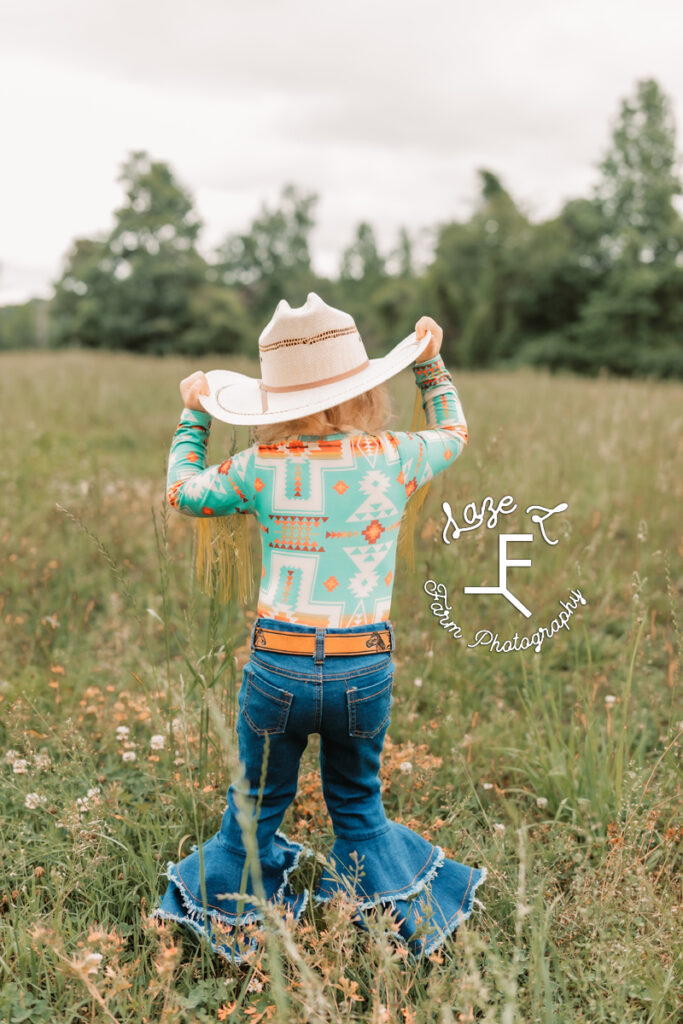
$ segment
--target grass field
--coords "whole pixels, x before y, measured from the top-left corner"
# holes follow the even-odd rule
[[[296,930],[274,933],[261,956],[241,970],[218,959],[177,925],[148,926],[144,919],[165,889],[164,865],[215,833],[236,762],[233,726],[252,609],[218,603],[200,590],[193,572],[195,524],[165,504],[166,457],[181,408],[178,381],[193,370],[223,365],[224,357],[159,360],[120,354],[67,351],[0,354],[3,447],[0,468],[0,776],[2,788],[0,900],[0,1019],[10,1021],[220,1021],[517,1022],[665,1022],[679,1020],[682,970],[681,663],[683,385],[602,378],[590,380],[526,370],[511,374],[453,372],[468,420],[470,442],[453,469],[434,480],[417,525],[415,573],[399,565],[391,617],[397,634],[395,699],[381,773],[387,814],[417,830],[460,862],[487,865],[488,877],[477,893],[483,904],[430,959],[415,967],[379,934],[369,938],[352,927],[344,901],[306,912]],[[299,792],[281,827],[325,855],[333,840],[317,773],[318,737],[312,737],[302,763]],[[466,645],[479,629],[489,629],[503,641],[550,623],[576,587],[587,601],[541,649],[503,653]],[[533,557],[531,567],[508,570],[513,591],[534,613],[529,621],[499,595],[463,594],[463,587],[497,583],[498,532],[534,533],[533,545],[511,545],[509,558]],[[464,505],[508,494],[518,507],[494,529],[483,526],[444,545],[442,500],[460,520]],[[445,583],[462,639],[451,636],[434,617],[422,585],[429,578]],[[214,420],[208,458],[214,463],[247,442],[247,434]],[[408,427],[414,386],[409,371],[392,382],[397,427]],[[548,545],[524,510],[530,505],[554,506],[565,500],[569,509],[547,521]],[[297,872],[296,886],[312,885],[320,863],[308,859]]]

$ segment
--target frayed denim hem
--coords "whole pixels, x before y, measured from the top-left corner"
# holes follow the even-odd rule
[[[468,898],[465,910],[460,912],[460,914],[453,926],[446,929],[432,941],[426,944],[422,951],[423,955],[429,955],[441,946],[457,927],[470,917],[473,912],[475,902],[483,908],[484,906],[479,899],[475,899],[475,895],[476,890],[487,878],[488,872],[485,866],[480,869],[482,873],[475,883],[472,887],[471,892]]]
[[[397,924],[400,938],[407,947],[409,952],[409,962],[414,965],[418,964],[421,957],[427,957],[441,947],[457,928],[472,915],[475,903],[483,908],[483,904],[474,896],[476,889],[487,879],[487,867],[481,867],[481,874],[469,891],[465,908],[459,911],[445,927],[439,925],[431,915],[430,922],[436,932],[426,940],[422,937],[415,938],[414,935],[406,935],[403,927],[407,918],[401,916],[402,909],[401,904],[407,901],[379,900],[372,904],[372,908],[390,907]],[[429,883],[425,880],[423,887],[418,891],[417,896]],[[364,923],[360,926],[369,931]]]
[[[213,952],[228,962],[239,965],[249,958],[252,953],[257,949],[257,942],[252,938],[248,949],[241,953],[236,950],[232,950],[225,944],[218,945],[214,940],[212,934],[206,930],[204,926],[192,918],[158,908],[149,915],[150,919],[170,920],[187,926],[201,938],[208,941]]]
[[[208,942],[213,952],[230,962],[240,964],[258,949],[258,942],[254,937],[242,951],[220,940],[220,935],[212,927],[212,922],[234,929],[233,936],[243,933],[241,929],[248,924],[258,924],[267,928],[269,924],[266,911],[251,909],[239,915],[229,913],[213,907],[206,907],[193,896],[177,873],[177,864],[168,860],[165,874],[170,883],[160,906],[149,914],[150,919],[171,920],[187,926]],[[290,866],[283,871],[281,884],[267,901],[284,914],[291,913],[295,924],[299,921],[308,902],[309,890],[305,889],[302,893],[294,893],[289,885],[289,877],[298,865],[303,855],[310,855],[314,852],[304,845],[290,840],[278,829],[275,834],[286,841],[296,852]],[[231,893],[217,893],[217,898],[247,901],[252,894],[239,892]]]
[[[407,899],[421,892],[424,888],[436,875],[444,863],[446,852],[438,845],[436,849],[437,855],[434,864],[423,878],[412,887],[401,890],[396,890],[390,898],[370,898],[354,905],[358,911],[370,909],[380,904],[389,905],[395,908],[397,899]],[[326,896],[316,892],[313,896],[314,902],[318,904],[329,902],[338,892]]]
[[[187,909],[186,913],[178,914],[158,908],[148,916],[152,918],[167,919],[188,926],[201,938],[208,941],[210,946],[214,953],[231,963],[240,964],[249,958],[257,951],[259,943],[253,936],[248,946],[241,952],[223,943],[217,942],[211,929],[206,927],[205,921],[193,907]],[[307,905],[308,889],[301,894],[301,903],[293,917],[294,925],[298,923]],[[217,912],[209,911],[207,916],[225,924],[230,923],[221,920]],[[239,925],[232,925],[236,929],[233,935],[238,934]],[[262,921],[253,923],[261,923],[267,928],[267,923]]]
[[[289,877],[298,866],[302,856],[313,856],[313,851],[304,845],[291,840],[277,829],[275,835],[283,839],[292,847],[296,848],[295,856],[290,866],[283,872],[281,885],[268,902],[278,904],[289,894],[295,903],[299,895],[308,897],[308,889],[301,894],[293,894],[288,884]],[[195,898],[175,871],[176,866],[173,861],[167,862],[166,876],[176,887],[180,893],[183,903],[190,912],[195,911],[199,920],[203,918],[205,911],[202,903]],[[265,920],[266,916],[264,911],[251,910],[239,915],[232,914],[216,909],[207,909],[205,913],[221,922],[232,925],[243,925]],[[250,897],[248,893],[220,893],[219,898],[238,900]]]
[[[388,890],[387,883],[396,873],[394,866],[398,860],[370,859],[371,888],[366,881],[365,891],[357,894],[355,879],[343,878],[343,888],[336,879],[334,891],[329,892],[330,880],[326,882],[325,892],[315,891],[312,900],[318,905],[328,902],[339,893],[350,894],[355,911],[360,912],[359,924],[368,931],[361,912],[384,907],[390,908],[398,926],[399,935],[411,952],[428,955],[439,947],[453,931],[473,913],[474,905],[484,906],[475,896],[476,889],[487,879],[487,869],[468,866],[446,857],[442,846],[433,846],[431,862],[421,851],[420,859],[415,861],[416,880],[399,888]],[[397,833],[399,840],[413,843],[419,840],[417,836],[411,838],[404,829]],[[349,873],[349,852],[341,848],[344,859],[344,873]],[[367,897],[374,887],[374,896]],[[419,862],[425,863],[420,872]],[[371,843],[365,850],[370,851]]]

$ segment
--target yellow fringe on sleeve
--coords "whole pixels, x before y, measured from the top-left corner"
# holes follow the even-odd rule
[[[400,529],[397,552],[397,557],[412,573],[415,569],[414,544],[414,536],[417,516],[425,501],[430,486],[428,482],[421,487],[409,498],[404,513]],[[416,394],[411,427],[411,432],[423,429],[428,426],[422,402],[422,393],[418,387]]]
[[[203,591],[210,594],[217,594],[222,602],[235,597],[245,606],[251,599],[253,588],[253,554],[247,514],[235,513],[227,516],[197,517],[197,536],[196,573]]]

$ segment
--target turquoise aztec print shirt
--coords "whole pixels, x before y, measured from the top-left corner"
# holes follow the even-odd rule
[[[316,626],[349,627],[389,619],[399,530],[406,501],[416,490],[454,462],[468,441],[467,426],[457,391],[440,354],[432,360],[412,365],[429,428],[414,432],[384,430],[381,434],[335,433],[324,436],[301,435],[296,439],[251,446],[216,465],[204,466],[212,417],[207,412],[184,408],[170,446],[167,479],[167,500],[179,512],[189,516],[219,516],[235,513],[254,513],[261,532],[262,564],[257,615]]]

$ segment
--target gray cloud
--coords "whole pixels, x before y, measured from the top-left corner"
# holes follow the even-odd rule
[[[566,198],[589,191],[621,98],[632,92],[637,78],[654,75],[672,99],[679,122],[683,106],[683,68],[679,55],[683,9],[667,0],[576,0],[571,4],[549,4],[544,0],[496,0],[483,6],[439,0],[347,1],[341,6],[314,0],[163,0],[123,0],[108,6],[73,0],[54,5],[39,0],[24,0],[4,12],[0,51],[0,98],[3,110],[3,159],[0,165],[0,303],[48,289],[72,237],[105,229],[121,196],[115,180],[120,163],[131,148],[144,148],[169,163],[195,196],[206,225],[201,245],[208,251],[230,231],[245,229],[263,202],[273,203],[286,180],[319,193],[319,221],[314,237],[316,266],[331,273],[358,220],[371,220],[384,247],[391,245],[401,224],[416,230],[466,214],[475,198],[477,167],[485,166],[497,172],[531,217],[551,216]]]

